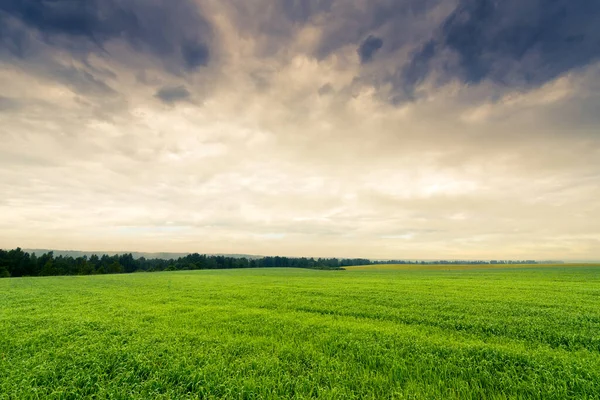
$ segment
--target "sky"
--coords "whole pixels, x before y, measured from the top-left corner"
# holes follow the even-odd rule
[[[521,259],[600,259],[600,2],[591,0],[1,0],[0,11],[0,248],[42,248],[109,251],[183,252],[384,258]]]

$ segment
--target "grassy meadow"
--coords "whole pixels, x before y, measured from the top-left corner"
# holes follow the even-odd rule
[[[600,399],[600,266],[509,266],[491,268],[480,266],[381,266],[355,267],[342,271],[278,269],[215,270],[87,276],[0,279],[0,399],[54,398],[58,399],[99,398],[220,398],[243,399],[295,398],[500,399]]]

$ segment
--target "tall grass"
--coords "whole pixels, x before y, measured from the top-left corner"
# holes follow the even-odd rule
[[[556,267],[476,270],[380,270],[317,271],[288,269],[203,271],[81,277],[22,278],[0,280],[0,398],[221,398],[244,399],[273,398],[348,398],[481,399],[532,398],[537,399],[600,398],[600,269],[591,267]]]

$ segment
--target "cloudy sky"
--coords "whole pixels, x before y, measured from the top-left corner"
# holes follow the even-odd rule
[[[247,253],[268,255],[394,258],[600,258],[600,1],[586,0],[0,0],[0,247],[61,249]]]

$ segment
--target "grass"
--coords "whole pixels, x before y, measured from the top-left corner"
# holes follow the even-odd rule
[[[0,280],[0,399],[55,398],[230,398],[235,399],[290,398],[502,399],[507,398],[560,399],[600,399],[600,267],[573,266],[462,269],[413,267],[400,269],[369,267],[335,271],[280,269],[189,271],[145,274],[7,279]]]
[[[598,264],[582,263],[577,264],[573,263],[569,264],[562,263],[560,264],[381,264],[344,267],[346,269],[356,271],[369,271],[392,270],[421,271],[446,271],[469,270],[512,269],[527,269],[570,268],[580,267],[581,268],[600,267]]]

